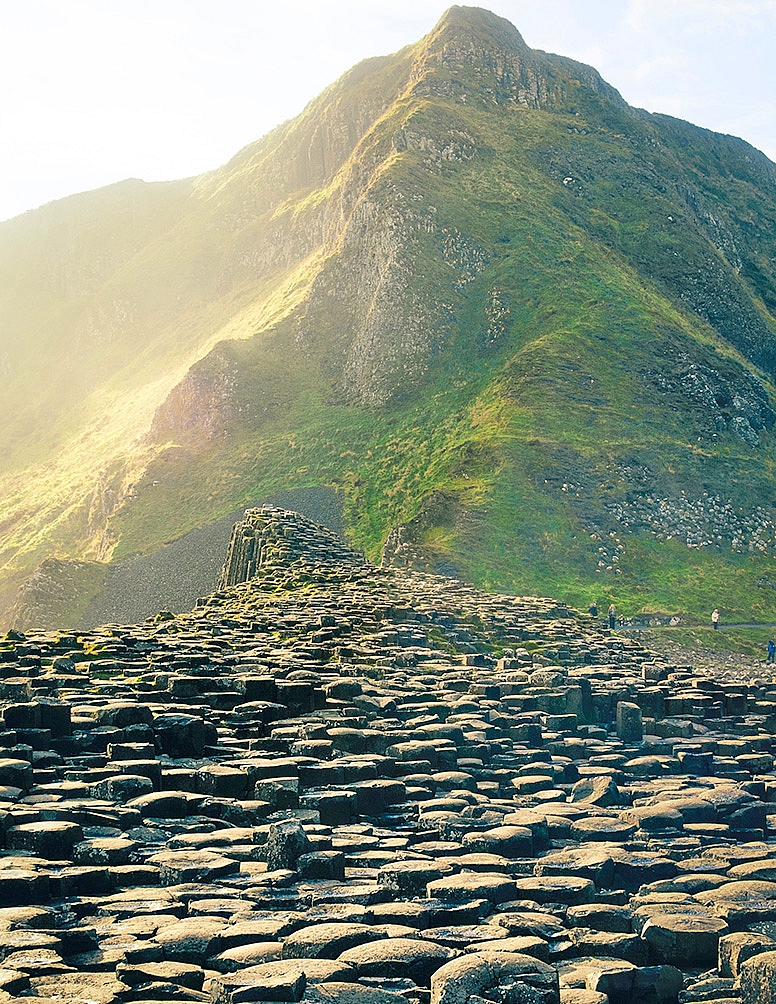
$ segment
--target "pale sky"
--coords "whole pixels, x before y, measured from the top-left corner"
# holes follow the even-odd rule
[[[450,3],[446,0],[0,0],[0,221],[66,195],[133,177],[151,181],[188,177],[217,167],[280,122],[294,116],[329,83],[362,58],[390,53],[428,33]],[[631,105],[682,117],[698,125],[743,137],[776,161],[776,0],[492,0],[481,4],[513,22],[530,46],[566,55],[595,66]]]

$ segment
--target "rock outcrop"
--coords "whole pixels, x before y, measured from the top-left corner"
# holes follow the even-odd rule
[[[246,510],[243,519],[234,524],[225,562],[219,580],[219,589],[248,581],[265,573],[272,566],[287,567],[302,563],[313,572],[322,568],[326,570],[333,566],[346,567],[365,564],[365,557],[346,545],[337,533],[308,519],[301,514],[284,510],[270,505]]]
[[[293,513],[274,509],[249,514],[246,525],[265,549],[252,578],[200,599],[192,612],[79,633],[11,632],[0,643],[0,925],[3,931],[0,999],[116,1002],[177,1000],[195,1002],[291,1001],[372,1004],[478,1004],[481,1000],[557,1004],[768,1001],[776,940],[776,684],[771,667],[761,665],[746,679],[706,676],[656,657],[632,640],[550,599],[485,594],[460,582],[404,569],[373,567],[351,552],[334,561],[330,533]]]

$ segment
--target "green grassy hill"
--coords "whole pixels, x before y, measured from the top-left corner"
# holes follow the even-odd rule
[[[51,205],[0,226],[0,458],[0,604],[10,611],[19,585],[45,557],[78,560],[77,587],[29,591],[13,615],[17,621],[77,619],[104,579],[105,563],[145,553],[277,491],[327,485],[340,493],[347,535],[371,557],[443,569],[489,588],[555,594],[577,605],[615,600],[622,611],[663,610],[703,617],[717,604],[730,617],[773,618],[776,541],[773,384],[776,374],[776,165],[742,141],[631,108],[590,67],[528,49],[512,25],[478,8],[452,8],[429,37],[395,55],[359,64],[301,113],[210,175],[159,187],[130,182]]]

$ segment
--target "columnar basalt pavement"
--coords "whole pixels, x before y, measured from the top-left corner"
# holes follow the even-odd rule
[[[676,1002],[776,1002],[776,683],[771,666],[748,678],[705,675],[655,656],[634,641],[551,599],[491,595],[444,577],[372,566],[330,532],[289,511],[252,510],[235,530],[218,593],[201,599],[190,613],[84,632],[11,632],[0,643],[0,840],[0,1000],[115,1002],[307,1002],[315,1004],[672,1004]]]

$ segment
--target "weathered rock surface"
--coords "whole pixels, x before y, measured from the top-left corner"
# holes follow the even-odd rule
[[[88,1001],[346,1001],[350,1004],[606,1003],[723,1001],[769,1002],[776,935],[775,683],[766,665],[756,680],[711,678],[657,659],[633,641],[607,633],[552,599],[490,596],[438,576],[373,567],[302,517],[276,509],[250,516],[255,564],[228,565],[242,581],[200,601],[190,614],[72,634],[18,631],[0,642],[0,997]],[[265,548],[265,528],[279,546]]]

